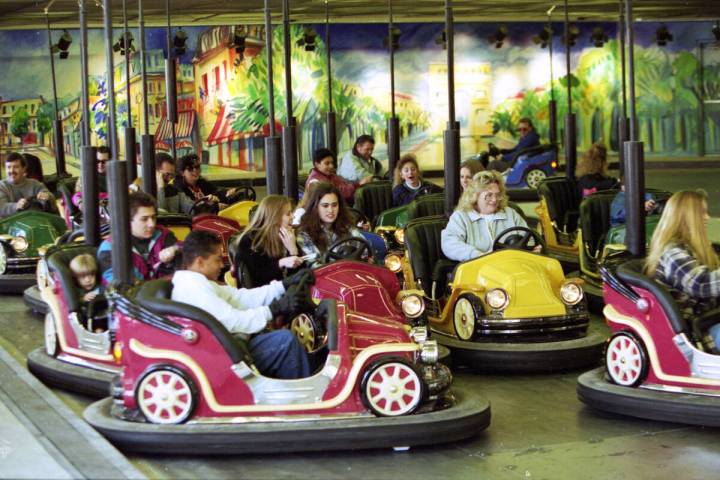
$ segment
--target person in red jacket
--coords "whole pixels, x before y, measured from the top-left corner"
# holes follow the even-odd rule
[[[310,184],[317,182],[323,182],[330,183],[337,187],[341,195],[348,203],[352,204],[354,197],[354,193],[358,185],[343,178],[335,173],[336,167],[336,161],[334,156],[331,151],[325,148],[320,148],[315,151],[313,155],[313,167],[305,184],[305,190],[307,191]]]

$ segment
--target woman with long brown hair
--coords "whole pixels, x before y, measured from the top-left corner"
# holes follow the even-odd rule
[[[274,280],[282,280],[285,271],[297,269],[303,262],[300,257],[295,235],[291,226],[292,214],[292,204],[289,198],[281,195],[268,195],[261,201],[248,226],[240,237],[238,247],[238,261],[243,264],[243,274],[247,274],[250,278],[243,281],[244,285],[259,286],[267,284]]]
[[[361,233],[353,224],[350,213],[344,200],[336,186],[324,182],[320,182],[315,184],[305,204],[305,212],[300,222],[298,242],[304,254],[314,256],[310,261],[316,266],[332,244],[338,240],[349,237],[364,238]]]
[[[707,231],[708,214],[706,193],[702,191],[679,191],[672,195],[665,206],[660,220],[651,240],[650,250],[646,262],[646,273],[667,286],[683,311],[683,315],[689,318],[705,313],[718,306],[720,295],[720,262],[710,242]],[[720,340],[720,324],[716,324],[708,330],[717,345]],[[720,310],[717,316],[720,322]]]

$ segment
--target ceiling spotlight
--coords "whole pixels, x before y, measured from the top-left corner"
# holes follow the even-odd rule
[[[63,34],[62,35],[56,44],[52,45],[51,49],[53,54],[59,52],[59,58],[64,59],[68,58],[69,54],[69,49],[72,42],[72,38],[67,30],[63,30]]]
[[[179,28],[174,37],[173,42],[176,57],[185,54],[186,50],[186,42],[188,37],[187,33],[182,30],[182,28]]]
[[[435,44],[442,46],[443,50],[447,48],[447,42],[446,33],[444,29],[443,29],[441,33],[435,40]]]
[[[669,31],[666,25],[662,24],[656,31],[656,42],[658,46],[666,46],[668,42],[673,41],[673,35]]]
[[[716,21],[716,22],[712,29],[712,32],[715,37],[716,41],[720,42],[720,20],[718,21]]]
[[[579,28],[575,25],[570,25],[568,29],[568,33],[567,38],[563,34],[563,42],[567,47],[571,47],[575,45],[578,37],[579,37]]]
[[[393,50],[397,50],[399,47],[399,39],[401,35],[401,31],[398,27],[394,26],[393,27],[391,36],[392,38],[392,46]],[[386,37],[383,41],[383,43],[384,47],[388,48],[389,44],[389,40],[387,39],[390,37]]]
[[[548,44],[552,39],[553,32],[550,26],[548,25],[543,28],[543,30],[536,35],[532,37],[532,41],[537,45],[538,43],[542,49],[547,48]]]
[[[113,51],[118,52],[123,56],[130,52],[135,52],[135,48],[132,43],[134,39],[131,32],[127,31],[127,42],[124,34],[118,40],[113,46]]]
[[[299,46],[304,47],[304,51],[314,51],[317,45],[316,41],[317,33],[314,28],[310,27],[304,27],[303,36],[295,43]]]
[[[494,44],[495,48],[502,48],[504,40],[508,34],[508,30],[505,25],[501,25],[495,32],[488,37],[488,43]]]
[[[598,26],[594,28],[590,36],[591,41],[592,41],[594,46],[600,48],[608,41],[608,36],[603,29],[603,28]]]

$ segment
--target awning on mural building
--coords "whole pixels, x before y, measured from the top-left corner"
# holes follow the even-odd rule
[[[226,108],[224,104],[220,108],[214,126],[207,139],[207,142],[209,146],[215,145],[219,143],[226,143],[231,141],[236,138],[240,138],[242,135],[232,129],[232,123],[234,119],[234,115],[230,114],[226,114]]]
[[[195,111],[178,112],[178,122],[175,127],[176,148],[193,148],[192,139],[193,130],[195,127]],[[168,120],[166,116],[163,116],[159,125],[155,133],[155,149],[168,150],[171,148],[172,136],[172,123]]]

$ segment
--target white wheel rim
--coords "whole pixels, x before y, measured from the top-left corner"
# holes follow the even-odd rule
[[[165,424],[181,423],[189,416],[192,406],[192,393],[189,385],[183,377],[174,372],[166,370],[159,370],[150,373],[143,379],[138,388],[137,401],[142,412],[148,421],[152,423]]]
[[[55,356],[57,352],[57,332],[55,323],[54,316],[52,312],[48,312],[45,317],[44,328],[45,352],[50,356]]]
[[[613,381],[619,385],[628,386],[635,384],[638,380],[641,374],[643,367],[641,352],[638,343],[630,337],[626,335],[620,335],[611,339],[606,354],[606,364],[608,373]]]
[[[475,328],[475,313],[471,302],[466,298],[460,298],[455,304],[453,317],[456,333],[459,338],[463,340],[469,340],[473,335]]]
[[[544,171],[535,169],[527,173],[526,181],[529,187],[534,188],[538,186],[540,182],[546,178],[546,175]]]
[[[291,330],[295,335],[307,352],[312,352],[316,342],[316,334],[313,321],[307,314],[301,314],[293,319],[291,323]]]
[[[421,380],[415,371],[408,365],[398,362],[389,362],[378,367],[371,373],[366,385],[366,396],[373,409],[378,413],[385,416],[400,416],[413,411],[421,400],[422,394]]]

